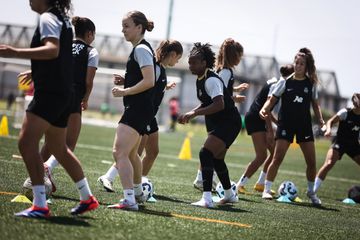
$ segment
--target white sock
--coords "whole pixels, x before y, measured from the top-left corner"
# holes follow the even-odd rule
[[[314,182],[312,182],[308,181],[308,186],[307,191],[311,193],[314,193]]]
[[[135,196],[140,196],[143,192],[142,188],[142,184],[141,183],[139,184],[134,184],[134,190]]]
[[[108,170],[104,176],[109,180],[111,181],[115,181],[113,180],[117,177],[115,176],[118,176],[118,169],[112,165]]]
[[[239,180],[237,185],[240,186],[244,186],[247,182],[249,178],[243,175],[242,175],[240,179]]]
[[[51,155],[47,161],[45,163],[51,171],[56,167],[60,164],[59,163],[53,155]]]
[[[233,194],[233,192],[231,188],[226,190],[224,188],[224,198],[228,198],[227,199],[231,197]]]
[[[320,187],[323,181],[323,180],[318,177],[315,178],[314,189],[315,194]]]
[[[215,171],[213,173],[213,183],[215,181],[216,183],[217,175]]]
[[[134,190],[132,189],[124,189],[124,198],[131,203],[136,203],[135,199]]]
[[[202,176],[202,171],[199,169],[198,168],[196,179],[196,181],[203,181]]]
[[[38,207],[43,208],[47,207],[46,199],[45,186],[46,185],[35,185],[33,186],[32,187],[33,194],[34,198],[33,201],[33,205],[37,206]]]
[[[80,196],[80,200],[88,200],[91,195],[92,197],[92,195],[88,182],[86,178],[85,178],[81,180],[77,182],[76,181],[76,186],[79,192]]]
[[[203,196],[202,196],[205,201],[207,202],[211,202],[212,200],[212,196],[211,191],[205,191],[207,192],[203,192]]]
[[[262,184],[263,185],[265,181],[266,175],[267,174],[263,171],[262,170],[257,181],[258,184]]]
[[[273,182],[271,181],[265,180],[264,188],[264,192],[270,193],[271,191],[271,187]]]

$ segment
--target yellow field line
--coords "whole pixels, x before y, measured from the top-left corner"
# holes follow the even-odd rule
[[[171,213],[171,216],[179,218],[188,219],[198,221],[210,222],[214,223],[218,223],[223,224],[230,225],[247,228],[251,228],[253,226],[251,225],[234,222],[230,222],[221,220],[205,218],[195,217],[184,215],[177,214],[173,213]]]
[[[1,192],[0,190],[0,196],[1,194],[4,195],[17,195],[20,193],[8,192]]]

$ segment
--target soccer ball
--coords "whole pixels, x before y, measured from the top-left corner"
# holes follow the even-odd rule
[[[23,192],[25,196],[31,200],[33,199],[32,184],[30,177],[28,177],[25,181],[23,185]],[[45,189],[46,199],[47,199],[51,196],[52,192],[52,186],[51,182],[48,177],[44,177],[44,181]]]
[[[298,194],[298,191],[294,183],[290,181],[284,181],[284,183],[283,181],[279,187],[278,192],[278,194],[281,196],[286,196],[289,200],[294,201]]]
[[[348,197],[355,201],[356,203],[360,203],[360,186],[352,186],[348,191]]]
[[[146,177],[142,177],[142,187],[143,193],[146,197],[147,200],[151,198],[153,196],[154,192],[154,188],[152,182]]]
[[[223,198],[224,196],[224,190],[222,185],[221,182],[218,182],[217,186],[216,184],[216,194],[217,194],[219,198]],[[236,183],[233,181],[231,181],[231,188],[237,197]]]

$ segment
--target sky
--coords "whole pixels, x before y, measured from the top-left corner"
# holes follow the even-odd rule
[[[314,55],[316,67],[321,70],[332,71],[336,72],[341,95],[348,98],[355,92],[360,92],[360,81],[357,71],[359,64],[358,56],[360,55],[360,0],[304,0],[298,1],[278,0],[174,0],[170,38],[183,42],[208,42],[214,45],[220,45],[225,38],[232,37],[243,45],[245,54],[254,55],[275,56],[280,63],[291,63],[298,49],[308,47]],[[142,11],[150,19],[154,21],[155,27],[153,31],[145,34],[148,39],[165,39],[167,35],[168,20],[170,0],[73,0],[74,15],[85,16],[93,20],[96,25],[97,33],[116,35],[122,36],[121,29],[121,19],[128,11],[137,10]],[[0,12],[0,22],[25,25],[36,25],[37,15],[29,8],[29,1],[21,0],[13,0],[1,5]]]

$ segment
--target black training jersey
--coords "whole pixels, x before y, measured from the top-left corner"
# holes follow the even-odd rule
[[[250,107],[248,112],[251,113],[257,114],[258,115],[261,109],[267,100],[269,95],[270,89],[277,81],[277,79],[273,78],[271,80],[270,78],[262,88],[258,94]]]
[[[156,64],[160,69],[160,73],[158,77],[156,77],[156,80],[154,90],[154,114],[155,116],[157,112],[164,96],[164,92],[167,84],[167,78],[165,69],[160,63],[156,63]]]
[[[64,18],[60,12],[56,8],[52,8],[46,13],[50,13],[56,16],[58,20],[62,22],[61,32],[59,40],[59,54],[57,58],[49,60],[31,60],[32,78],[34,82],[35,94],[42,92],[65,95],[69,94],[71,92],[73,79],[72,56],[72,45],[73,35],[72,26],[68,18]],[[31,48],[43,46],[42,37],[40,29],[40,25],[38,25],[33,36],[31,44]]]
[[[218,79],[221,83],[223,87],[224,109],[216,113],[209,115],[205,115],[205,118],[215,119],[220,118],[227,114],[235,109],[235,105],[233,100],[222,80],[217,74],[210,70],[208,70],[204,79],[202,80],[197,80],[196,84],[197,90],[197,96],[201,103],[202,107],[204,107],[208,106],[213,103],[212,99],[208,94],[206,91],[205,84],[208,79],[212,77],[214,77]]]
[[[73,84],[77,97],[83,98],[86,90],[86,79],[88,64],[89,52],[91,51],[92,47],[80,40],[74,40],[73,42],[72,49],[74,72],[74,80]]]
[[[231,96],[233,95],[233,91],[234,79],[233,70],[230,68],[224,68],[222,69],[217,71],[217,73],[221,76],[224,83],[228,91]],[[222,71],[229,71],[230,75],[229,74],[228,79],[223,79],[222,75],[221,74]],[[225,84],[226,83],[228,84]]]
[[[349,109],[343,109],[338,112],[338,115],[340,119],[338,128],[337,133],[336,139],[341,142],[351,143],[353,143],[351,144],[358,143],[359,134],[360,130],[360,115],[355,114],[352,109],[347,108]]]
[[[309,78],[305,78],[304,80],[294,80],[292,76],[288,79],[279,81],[274,90],[272,94],[276,97],[281,98],[281,107],[279,113],[279,123],[284,122],[288,124],[293,124],[297,125],[301,122],[302,123],[311,123],[310,106],[314,95],[313,94],[313,85]],[[282,89],[278,88],[282,85]]]
[[[143,78],[142,74],[141,69],[138,62],[136,61],[134,56],[135,52],[135,48],[140,45],[143,44],[145,45],[150,49],[153,56],[153,62],[154,72],[156,71],[155,67],[156,61],[154,56],[154,52],[151,46],[147,41],[143,39],[138,45],[134,47],[128,59],[126,67],[126,71],[124,84],[124,88],[132,87],[133,86],[140,82]],[[140,93],[134,95],[124,96],[123,98],[124,106],[126,107],[133,104],[149,104],[153,105],[153,98],[154,90],[153,92],[154,87],[144,91]]]

